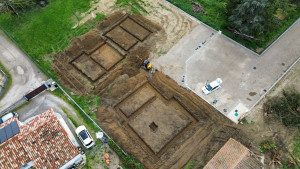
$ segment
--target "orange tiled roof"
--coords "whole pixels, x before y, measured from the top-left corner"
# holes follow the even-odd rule
[[[225,144],[206,165],[203,169],[257,169],[261,168],[261,165],[259,161],[253,157],[252,156],[250,150],[244,146],[240,143],[231,138]]]
[[[19,168],[32,160],[36,168],[58,168],[66,163],[79,154],[79,152],[69,139],[66,132],[62,127],[58,119],[51,108],[49,110],[38,116],[24,125],[20,126],[19,121],[15,118],[11,119],[5,123],[0,125],[0,129],[1,128],[15,120],[17,121],[20,129],[20,133],[14,136],[10,139],[0,145],[0,168]]]

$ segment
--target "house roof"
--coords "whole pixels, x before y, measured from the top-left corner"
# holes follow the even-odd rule
[[[231,138],[225,144],[206,165],[203,169],[217,169],[215,168],[222,169],[258,169],[262,168],[262,164],[256,159],[251,151],[240,143],[235,140]]]
[[[0,125],[0,129],[4,127],[14,121],[17,121],[20,131],[20,132],[1,144],[0,145],[0,168],[19,168],[31,161],[33,162],[36,168],[58,168],[66,163],[79,154],[79,152],[75,145],[73,145],[66,132],[61,125],[58,119],[52,109],[49,110],[36,117],[30,121],[23,125],[18,121],[17,116],[4,123]]]

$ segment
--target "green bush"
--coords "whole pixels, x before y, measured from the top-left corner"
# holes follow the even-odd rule
[[[282,96],[276,96],[269,99],[264,103],[263,108],[266,113],[270,116],[274,118],[280,119],[285,126],[293,126],[300,127],[300,113],[298,109],[300,106],[300,92],[299,92],[294,89],[289,89],[291,90],[285,90],[282,92]]]
[[[263,142],[262,142],[259,147],[260,151],[264,153],[265,152],[269,151],[270,150],[276,149],[276,147],[275,142],[268,140]]]
[[[185,169],[190,169],[194,167],[195,165],[196,167],[196,162],[194,161],[192,161],[188,163],[185,167]]]

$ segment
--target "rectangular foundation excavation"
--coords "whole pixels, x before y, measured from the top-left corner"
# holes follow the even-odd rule
[[[151,98],[155,97],[155,92],[147,85],[140,90],[135,93],[124,101],[123,102],[119,107],[122,112],[123,113],[128,117],[135,112],[141,107],[148,102]]]
[[[83,54],[80,56],[72,62],[74,66],[78,69],[89,78],[93,81],[94,81],[105,73],[105,70],[102,69],[101,66],[100,66],[87,55],[85,54]]]
[[[129,18],[128,17],[125,21],[120,24],[121,27],[136,37],[141,41],[143,41],[146,37],[150,35],[151,31],[150,33],[147,29],[144,28],[140,25],[133,21],[133,20]]]
[[[132,47],[138,42],[138,39],[137,39],[129,33],[123,29],[119,26],[118,26],[106,34],[106,36],[112,40],[121,47],[125,50],[127,51]]]
[[[139,115],[134,119],[129,122],[129,125],[135,132],[151,149],[155,154],[159,153],[161,149],[165,146],[185,128],[193,121],[181,111],[185,111],[175,100],[171,101],[168,105],[158,98],[156,100],[145,107],[143,109]]]
[[[114,49],[108,45],[106,44],[105,44],[91,54],[91,58],[92,58],[99,64],[107,70],[111,69],[113,66],[123,59],[123,57]]]

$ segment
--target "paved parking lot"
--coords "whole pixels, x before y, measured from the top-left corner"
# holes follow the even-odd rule
[[[218,34],[213,30],[201,24],[195,28],[192,32],[186,36],[165,55],[158,58],[152,58],[153,66],[171,77],[179,84],[191,90],[198,95],[214,106],[222,113],[236,123],[240,116],[251,109],[260,98],[300,56],[300,40],[296,37],[300,37],[300,22],[298,21],[295,25],[261,56],[257,55],[222,35]],[[202,93],[201,89],[207,80],[210,82],[217,78],[223,79],[222,88],[207,96]],[[217,100],[216,104],[212,104],[214,100]]]

